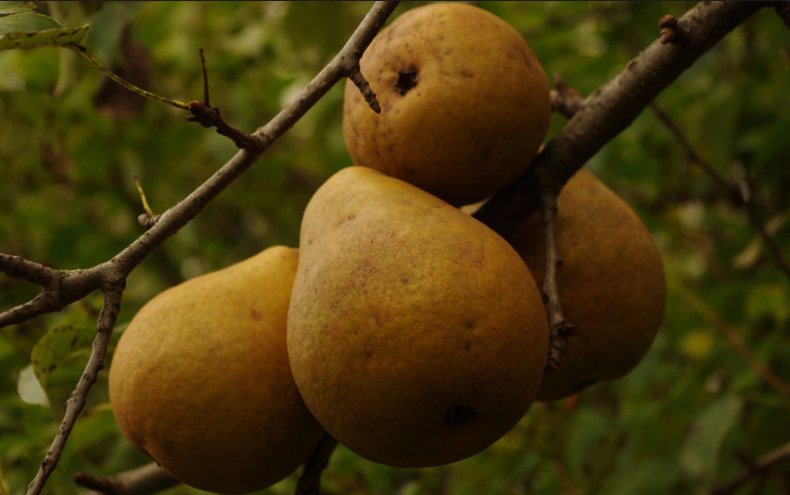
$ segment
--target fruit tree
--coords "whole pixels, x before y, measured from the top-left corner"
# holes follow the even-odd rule
[[[790,493],[790,201],[790,97],[790,7],[781,2],[469,2],[12,2],[0,2],[0,369],[0,495],[53,493],[470,494],[687,494]]]

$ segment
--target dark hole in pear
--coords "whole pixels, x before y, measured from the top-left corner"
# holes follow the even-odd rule
[[[417,69],[412,68],[410,69],[402,70],[398,72],[398,78],[395,84],[396,91],[402,96],[416,86],[418,81],[418,73]]]
[[[442,423],[453,426],[462,426],[473,420],[478,416],[478,412],[474,409],[466,405],[457,405],[446,410],[442,419]]]

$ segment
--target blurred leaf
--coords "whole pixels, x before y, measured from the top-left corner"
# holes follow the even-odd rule
[[[720,449],[726,436],[735,425],[741,411],[743,401],[740,397],[728,396],[716,401],[706,408],[696,419],[682,449],[680,459],[682,471],[688,476],[694,478],[710,479],[713,474],[717,464]]]
[[[33,12],[24,12],[7,16],[0,18],[0,35],[12,33],[28,33],[61,28],[63,26],[53,18]]]
[[[732,259],[732,266],[737,269],[745,269],[753,267],[759,259],[763,249],[763,244],[762,240],[759,236],[755,235],[754,239],[739,253]]]
[[[35,375],[32,365],[27,365],[19,374],[17,385],[17,390],[20,398],[25,402],[29,404],[35,404],[47,407],[49,406],[49,401],[45,392]]]
[[[87,34],[90,28],[89,24],[74,28],[63,27],[60,23],[50,17],[30,12],[0,17],[0,50],[54,46],[63,46],[78,45]]]
[[[583,467],[590,453],[591,448],[604,436],[611,430],[611,424],[608,420],[592,410],[584,409],[577,414],[570,433],[570,437],[567,444],[566,457],[569,469],[571,474],[576,480],[583,480]]]
[[[681,348],[682,352],[687,356],[698,361],[708,357],[713,347],[714,341],[714,336],[709,330],[703,329],[692,330],[687,336],[682,339]]]
[[[672,492],[671,488],[676,478],[676,471],[674,463],[669,460],[660,458],[642,461],[630,461],[628,469],[620,472],[613,479],[614,485],[604,493],[611,495],[631,495],[635,494],[648,495],[662,495]]]
[[[36,5],[31,1],[0,1],[0,15],[5,15],[21,13],[26,12],[31,12],[37,10]]]
[[[8,484],[5,479],[3,472],[2,463],[0,463],[0,495],[10,495]]]
[[[77,352],[86,348],[90,345],[94,332],[92,328],[72,325],[65,325],[52,328],[39,340],[33,349],[31,355],[32,368],[38,380],[43,387],[47,386],[49,376]]]
[[[771,316],[776,319],[779,324],[783,324],[790,319],[790,305],[787,303],[790,298],[785,284],[755,284],[750,287],[746,301],[746,314],[750,320],[755,320],[765,316]]]

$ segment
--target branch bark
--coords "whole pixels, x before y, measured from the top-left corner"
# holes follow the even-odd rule
[[[790,442],[785,444],[759,458],[752,466],[728,483],[724,485],[714,488],[708,495],[731,495],[735,493],[746,483],[757,476],[765,474],[781,462],[790,457]]]
[[[108,477],[95,477],[81,472],[75,473],[74,480],[76,484],[93,491],[88,492],[82,495],[146,495],[165,490],[180,483],[168,473],[168,472],[154,463],[152,463],[130,470],[121,472]]]
[[[57,466],[66,443],[76,421],[85,405],[88,393],[97,379],[99,371],[103,368],[105,355],[120,308],[125,279],[121,279],[104,288],[104,304],[99,316],[97,332],[92,344],[92,351],[82,375],[66,404],[66,409],[64,417],[53,441],[36,475],[28,487],[27,495],[33,495],[41,493],[49,476]]]
[[[738,186],[730,182],[696,151],[676,122],[662,109],[657,104],[650,104],[651,109],[659,120],[679,143],[686,153],[690,161],[700,167],[717,185],[735,205],[741,207],[745,212],[749,221],[763,241],[768,251],[777,265],[785,275],[790,278],[790,265],[785,259],[779,246],[764,224],[759,211],[752,198],[746,196]]]
[[[574,325],[566,321],[562,310],[559,292],[558,271],[562,263],[562,259],[557,241],[556,226],[557,202],[557,191],[548,186],[542,189],[540,211],[545,234],[545,271],[542,283],[542,293],[548,306],[549,328],[549,349],[547,369],[559,370],[561,357],[566,347],[568,335],[572,332]]]
[[[558,192],[569,178],[604,145],[627,127],[658,94],[727,33],[761,7],[763,3],[716,3],[699,3],[678,20],[677,27],[684,36],[666,45],[657,40],[631,61],[621,73],[590,96],[561,132],[550,141],[525,174],[487,203],[474,215],[507,238],[518,225],[539,207],[541,189],[547,186]],[[359,57],[396,6],[398,2],[377,2],[338,54],[308,85],[303,92],[268,123],[253,133],[262,145],[253,151],[241,149],[212,176],[180,202],[165,212],[153,226],[110,260],[85,270],[58,271],[59,282],[29,302],[0,314],[0,327],[27,320],[38,315],[59,310],[100,287],[105,291],[105,304],[91,356],[85,371],[67,406],[66,415],[51,448],[29,490],[29,495],[40,493],[47,476],[52,472],[103,360],[122,294],[122,281],[148,254],[192,219],[214,198],[245,171],[284,133],[338,81],[358,71]]]
[[[110,260],[85,270],[55,270],[19,257],[0,255],[0,270],[12,276],[45,286],[42,292],[30,301],[0,314],[0,327],[25,321],[38,315],[59,310],[99,288],[103,290],[105,297],[90,357],[82,375],[66,405],[66,412],[55,437],[36,475],[29,485],[27,495],[36,495],[41,493],[49,476],[56,468],[71,431],[84,406],[88,393],[104,364],[104,359],[121,303],[126,276],[153,250],[192,219],[214,198],[252,165],[263,152],[298,121],[335,83],[359,71],[359,58],[395,8],[398,2],[376,2],[338,54],[321,70],[293,102],[285,107],[268,123],[251,134],[259,143],[251,149],[241,149],[225,164],[207,180],[180,202],[161,215],[153,226]],[[357,85],[362,74],[356,74]]]
[[[608,142],[625,129],[649,104],[657,95],[731,30],[764,5],[760,2],[703,2],[692,8],[678,20],[677,27],[684,34],[678,41],[666,44],[656,40],[627,64],[626,68],[586,99],[583,105],[568,123],[546,146],[523,175],[493,197],[475,213],[476,217],[504,237],[509,238],[516,227],[539,207],[540,195],[540,184],[551,183],[558,191],[579,168]]]
[[[349,76],[357,69],[360,57],[378,31],[395,8],[398,2],[382,1],[373,6],[341,50],[314,78],[292,103],[285,107],[265,125],[254,132],[253,136],[261,141],[255,153],[244,149],[240,150],[214,174],[185,198],[162,214],[157,223],[108,261],[84,270],[60,270],[61,281],[59,285],[41,293],[44,295],[0,314],[0,327],[25,321],[41,314],[57,311],[98,289],[104,281],[104,274],[115,270],[128,274],[153,250],[192,219],[212,200],[251,166],[272,144],[298,121],[335,83]]]

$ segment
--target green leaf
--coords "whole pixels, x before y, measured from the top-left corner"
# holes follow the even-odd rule
[[[65,27],[50,17],[30,12],[0,17],[0,50],[54,46],[76,46],[84,39],[90,28],[89,24],[74,28]]]
[[[26,33],[37,32],[45,30],[56,29],[63,27],[60,23],[48,16],[32,12],[25,12],[0,18],[0,35],[5,35],[11,33]]]
[[[20,372],[17,382],[17,391],[21,399],[28,404],[37,404],[45,407],[49,407],[49,400],[43,388],[34,373],[32,365],[29,365]]]
[[[726,436],[735,425],[742,409],[742,399],[737,397],[729,396],[718,400],[709,406],[697,417],[687,438],[680,455],[681,468],[686,475],[695,478],[702,478],[709,480],[713,474],[716,467],[719,452]]]
[[[67,362],[69,358],[79,351],[87,348],[90,344],[94,333],[92,328],[68,325],[51,328],[37,343],[32,350],[31,357],[32,368],[40,384],[46,388],[50,376],[53,372]]]
[[[37,10],[37,8],[33,2],[29,1],[0,1],[0,15],[5,15],[16,14],[26,12],[31,12]]]

